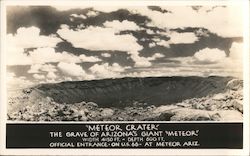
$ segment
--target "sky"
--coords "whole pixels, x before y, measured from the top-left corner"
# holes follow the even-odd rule
[[[242,77],[243,24],[240,6],[143,6],[115,7],[111,6],[99,7],[87,6],[89,7],[69,6],[7,6],[7,27],[6,46],[7,80],[9,85],[16,88],[39,84],[40,83],[53,83],[65,81],[77,81],[110,78],[131,77],[168,76],[214,76],[212,75]]]

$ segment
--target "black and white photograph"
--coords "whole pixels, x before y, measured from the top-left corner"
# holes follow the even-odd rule
[[[173,1],[167,0],[157,1],[127,0],[117,1],[56,1],[30,1],[2,0],[1,5],[1,34],[0,121],[0,155],[187,155],[249,155],[249,29],[249,1],[212,0],[208,1]]]
[[[7,32],[6,38],[7,102],[7,120],[12,121],[243,121],[243,18],[240,6],[228,6],[218,5],[200,6],[196,5],[188,6],[104,6],[17,6],[7,6],[6,10]]]

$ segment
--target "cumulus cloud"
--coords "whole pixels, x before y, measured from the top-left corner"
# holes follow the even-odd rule
[[[11,72],[7,72],[7,78],[6,76],[7,84],[7,88],[10,89],[16,89],[29,87],[33,85],[34,83],[27,79],[28,78],[21,76],[23,77],[17,77],[15,73]]]
[[[60,62],[57,66],[59,70],[63,73],[68,76],[79,77],[85,78],[84,77],[86,74],[82,67],[81,66],[74,63],[70,63]]]
[[[45,76],[41,74],[33,74],[33,77],[38,80],[45,79]]]
[[[29,51],[29,54],[24,54],[23,49],[19,49],[14,47],[9,49],[9,53],[7,59],[7,64],[10,65],[24,65],[39,64],[43,64],[53,62],[66,62],[71,63],[90,62],[95,62],[100,61],[100,59],[96,57],[92,56],[88,57],[84,55],[80,55],[79,57],[70,53],[63,51],[65,52],[56,52],[54,48],[49,47],[41,48],[36,49],[32,51]]]
[[[67,81],[73,81],[72,77],[64,77],[64,79],[62,80]]]
[[[103,61],[99,58],[94,56],[87,56],[83,54],[82,53],[79,57],[79,58],[81,61],[82,62],[96,62]]]
[[[117,29],[121,30],[126,28],[121,25],[121,23],[127,25],[133,25],[127,28],[133,28],[133,29],[137,26],[128,21],[119,22],[117,21],[113,21],[111,22],[106,23],[106,26],[111,26],[106,28],[100,27],[95,27],[91,26],[86,29],[82,30],[75,30],[77,31],[72,30],[65,26],[61,27],[62,28],[58,30],[58,34],[70,42],[76,47],[81,48],[92,50],[96,50],[101,51],[105,50],[114,51],[116,50],[126,52],[130,54],[131,58],[135,63],[135,67],[147,67],[152,65],[153,64],[149,61],[153,59],[150,57],[148,58],[139,56],[139,51],[142,50],[143,46],[142,46],[137,43],[137,39],[133,36],[129,34],[121,35],[116,35]],[[168,46],[168,44],[163,41],[159,39],[155,39],[157,43],[164,46]],[[81,36],[82,37],[77,37],[77,36]]]
[[[221,36],[225,37],[229,37],[242,36],[243,32],[242,25],[243,27],[243,15],[241,11],[242,9],[242,5],[231,5],[233,6],[221,7],[217,7],[207,13],[208,8],[204,7],[198,11],[194,10],[188,6],[177,6],[171,7],[173,6],[162,7],[162,9],[168,10],[173,13],[164,13],[157,11],[151,10],[146,7],[132,7],[128,8],[131,12],[136,13],[147,16],[152,20],[148,25],[153,26],[164,28],[171,28],[198,27],[202,27],[206,28],[212,32],[216,33]],[[191,18],[187,18],[187,16],[190,17]]]
[[[169,62],[161,63],[156,66],[152,66],[147,68],[137,68],[128,73],[126,73],[126,76],[137,77],[158,76],[200,76],[204,77],[217,75],[220,76],[234,76],[242,78],[241,77],[242,71],[239,70],[226,65],[223,61],[216,63],[211,64],[211,63],[205,65],[203,64],[197,64],[197,63],[194,57],[187,57],[189,58],[183,57],[179,57],[181,58],[171,58],[171,60],[180,61],[179,63]]]
[[[135,67],[150,67],[152,65],[151,61],[158,59],[156,58],[160,58],[164,57],[164,55],[159,53],[155,53],[153,56],[149,57],[141,57],[137,55],[133,55],[131,56],[134,61],[135,59]]]
[[[150,35],[154,34],[154,31],[153,31],[149,29],[146,30],[147,34],[151,34]]]
[[[231,47],[230,50],[229,57],[232,59],[237,60],[241,60],[242,62],[243,50],[243,43],[241,43],[233,42]]]
[[[30,27],[26,28],[20,27],[22,28],[17,29],[17,33],[15,35],[9,34],[8,34],[6,39],[7,43],[6,46],[8,47],[6,52],[7,56],[7,65],[24,65],[36,63],[34,61],[39,59],[33,58],[32,54],[36,56],[37,55],[42,55],[47,58],[48,58],[46,51],[45,50],[46,55],[40,54],[38,54],[33,51],[30,55],[24,53],[24,50],[28,48],[39,48],[36,50],[44,49],[49,50],[46,48],[50,48],[53,49],[56,45],[58,43],[62,40],[54,36],[46,36],[40,35],[40,29],[35,27]]]
[[[152,65],[152,64],[149,59],[145,58],[146,57],[141,57],[138,55],[132,55],[131,58],[135,61],[135,65],[133,66],[138,67],[148,67]]]
[[[26,72],[33,74],[36,73],[40,73],[40,71],[39,71],[42,65],[40,64],[33,64],[35,65],[31,65],[30,69]]]
[[[141,50],[143,47],[137,44],[137,39],[131,35],[127,34],[123,35],[116,35],[116,33],[115,29],[111,28],[106,28],[89,26],[87,29],[75,31],[65,27],[62,28],[57,31],[62,37],[72,43],[74,47],[83,48],[91,50],[110,50],[129,51],[129,52]],[[77,37],[80,36],[82,37]]]
[[[47,72],[49,73],[45,76],[49,79],[56,79],[57,77],[57,75],[53,72]]]
[[[97,62],[102,60],[97,57],[93,56],[87,56],[83,54],[82,54],[78,56],[74,55],[64,51],[65,52],[61,52],[63,53],[56,52],[54,48],[40,48],[31,52],[30,51],[30,56],[33,62],[38,63],[55,62],[63,62],[72,63],[89,62]]]
[[[131,55],[131,58],[136,62],[145,60],[144,58],[139,56],[139,51],[143,49],[143,46],[142,46],[137,43],[137,39],[133,36],[129,34],[119,35],[117,35],[116,31],[117,30],[113,28],[109,28],[95,27],[91,26],[83,30],[79,30],[75,31],[70,29],[69,28],[65,26],[58,30],[58,34],[73,44],[74,47],[87,49],[90,50],[94,50],[101,51],[105,50],[114,51],[118,50],[119,51],[126,52]],[[77,37],[80,36],[82,37]]]
[[[234,76],[242,77],[243,71],[243,43],[238,43],[234,42],[231,47],[230,50],[229,57],[224,61],[223,61],[222,65],[223,65],[229,69],[234,70],[232,71],[236,71],[236,74]]]
[[[194,54],[194,57],[197,61],[207,63],[214,63],[219,62],[226,59],[226,55],[225,52],[216,48],[214,49],[206,48],[201,50],[200,50]]]
[[[166,55],[164,55],[160,53],[155,53],[153,56],[148,58],[150,61],[155,60],[155,59],[164,57]]]
[[[49,64],[43,64],[40,69],[41,71],[48,72],[56,72],[57,70],[55,65]]]
[[[164,40],[159,38],[154,37],[154,38],[151,39],[155,42],[153,42],[149,43],[149,47],[153,47],[157,45],[167,47],[169,47],[169,41]],[[167,33],[162,33],[160,34],[164,35]],[[167,36],[170,34],[165,35]]]
[[[30,57],[34,63],[39,63],[54,62],[61,62],[59,61],[68,62],[78,62],[78,57],[74,55],[67,52],[63,52],[61,53],[57,52],[56,53],[54,48],[39,48],[31,52],[30,53]]]
[[[82,54],[79,57],[67,52],[56,52],[54,48],[59,41],[61,41],[61,40],[55,37],[51,36],[43,36],[39,35],[40,31],[38,28],[34,27],[30,27],[28,28],[19,28],[16,35],[13,35],[9,34],[7,38],[8,47],[7,50],[7,65],[26,65],[43,64],[51,62],[61,62],[72,63],[89,62],[93,62],[102,61],[98,58],[93,56],[86,56]],[[37,48],[35,49],[27,52],[27,54],[23,52],[25,48]],[[31,73],[37,73],[35,66],[28,72]]]
[[[96,11],[89,11],[89,13],[88,11],[86,15],[89,17],[93,17],[98,15],[99,13]]]
[[[183,43],[186,44],[195,43],[193,42],[198,41],[198,39],[195,34],[191,32],[181,33],[175,32],[171,32],[169,36],[170,36],[170,40],[168,42],[171,44],[179,44]]]
[[[15,45],[11,45],[7,44],[8,47],[6,53],[7,57],[6,55],[6,64],[9,65],[25,65],[32,64],[32,59],[24,53],[24,49],[22,48],[15,47]]]
[[[81,14],[77,15],[79,14],[72,14],[69,16],[76,18],[86,19],[87,17],[85,15]]]
[[[32,66],[31,64],[29,71],[28,69],[28,73],[35,74],[35,73],[48,72],[56,72],[57,70],[55,66],[51,64],[33,64]]]
[[[156,46],[156,43],[155,42],[151,42],[150,44],[149,42],[149,47],[151,48]]]
[[[33,64],[29,67],[31,68],[27,71],[27,73],[32,74],[33,78],[35,78],[35,79],[40,81],[40,83],[44,83],[47,82],[51,83],[52,81],[50,80],[54,80],[55,83],[57,81],[55,81],[58,77],[55,72],[59,72],[58,71],[55,65],[49,64]]]
[[[206,28],[212,32],[216,33],[221,36],[225,37],[229,37],[242,36],[243,34],[243,15],[241,11],[243,6],[239,4],[237,5],[232,5],[225,7],[204,6],[197,11],[191,7],[187,6],[161,6],[161,9],[170,11],[172,13],[166,13],[153,10],[149,9],[145,6],[145,7],[139,6],[141,7],[127,7],[129,8],[110,6],[95,6],[94,9],[95,10],[108,13],[109,12],[116,11],[123,8],[128,10],[132,13],[139,14],[146,16],[152,20],[147,24],[150,26],[155,26],[163,28],[171,28],[198,27],[202,27]],[[73,6],[65,7],[60,6],[55,8],[59,10],[68,10],[74,8],[81,8],[77,6]]]
[[[109,58],[107,57],[111,57],[111,54],[107,53],[102,53],[101,55],[104,57]]]
[[[114,21],[106,21],[103,25],[108,28],[112,28],[116,30],[114,31],[118,31],[131,30],[138,30],[140,29],[135,22],[130,21],[126,20],[124,20],[121,22],[117,20],[112,20]]]
[[[243,44],[241,43],[233,43],[231,48],[230,49],[230,53],[228,58],[223,50],[206,48],[199,51],[194,54],[194,56],[186,57],[171,58],[170,60],[180,62],[178,63],[169,63],[161,65],[163,69],[162,69],[158,67],[157,70],[164,72],[164,68],[166,68],[166,66],[174,66],[173,70],[177,70],[173,73],[176,73],[178,75],[179,72],[183,72],[189,75],[191,75],[185,72],[196,73],[198,74],[196,75],[207,76],[215,75],[220,76],[232,76],[240,78],[242,78],[243,70],[243,62],[241,54],[243,53],[242,48]]]
[[[160,46],[169,47],[169,41],[162,40],[157,42],[155,43]]]
[[[114,63],[111,65],[107,64],[109,63],[105,63],[103,64],[96,64],[89,68],[89,69],[96,78],[106,78],[115,77],[119,77],[123,76],[120,74],[125,71],[125,70],[129,68],[130,67],[123,67],[118,64],[119,63]]]
[[[13,46],[17,48],[31,48],[48,47],[55,47],[57,43],[58,43],[62,40],[52,35],[50,36],[46,36],[40,35],[40,29],[36,27],[33,26],[31,27],[26,28],[22,27],[17,29],[17,33],[15,35],[9,34],[7,36],[7,43],[9,46]]]

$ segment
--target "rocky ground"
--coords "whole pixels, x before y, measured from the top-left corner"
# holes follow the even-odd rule
[[[48,97],[41,99],[37,99],[37,103],[27,103],[29,97],[26,92],[14,97],[9,97],[8,118],[9,120],[28,121],[242,121],[243,111],[243,101],[242,82],[233,80],[228,83],[226,92],[207,96],[199,98],[193,98],[184,100],[180,103],[164,104],[157,106],[144,103],[134,102],[132,106],[121,108],[113,108],[115,107],[105,108],[100,107],[95,102],[83,102],[71,104],[63,104],[55,102],[54,100]],[[19,101],[18,105],[16,101]]]

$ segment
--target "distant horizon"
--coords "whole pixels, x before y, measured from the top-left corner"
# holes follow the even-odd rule
[[[28,89],[39,86],[45,84],[55,84],[66,83],[83,82],[96,81],[109,80],[118,79],[135,78],[133,79],[140,78],[171,78],[180,77],[185,78],[196,77],[201,78],[199,77],[205,78],[214,77],[227,78],[231,78],[243,81],[243,79],[241,78],[236,77],[232,76],[223,76],[217,75],[203,76],[199,76],[192,75],[188,76],[155,76],[139,77],[126,77],[110,78],[94,79],[88,80],[84,80],[66,81],[52,82],[48,82],[33,84],[32,85],[18,88],[15,86],[8,86],[7,89],[9,91],[19,90]]]

